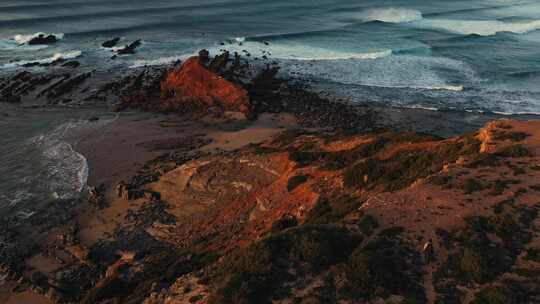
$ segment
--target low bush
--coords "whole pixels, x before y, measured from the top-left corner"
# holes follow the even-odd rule
[[[477,179],[473,178],[467,178],[463,183],[460,188],[467,194],[469,194],[486,189],[486,185],[484,183]]]
[[[316,205],[311,209],[306,217],[305,224],[321,224],[334,223],[339,221],[352,212],[357,209],[364,203],[357,198],[350,196],[341,196],[343,197],[331,198],[320,198]]]
[[[514,145],[506,147],[497,152],[496,153],[497,156],[504,157],[514,158],[523,157],[529,157],[533,156],[532,152],[530,151],[522,145],[520,144],[516,144],[518,145]]]
[[[283,292],[284,284],[292,279],[289,273],[290,268],[302,269],[309,272],[318,273],[331,265],[343,262],[361,241],[359,237],[353,235],[343,228],[335,227],[305,226],[272,235],[245,248],[239,250],[231,254],[223,260],[213,274],[215,281],[222,282],[220,287],[209,297],[209,303],[219,304],[254,303],[271,303],[273,297]]]
[[[309,177],[305,175],[299,175],[297,176],[291,177],[288,181],[287,185],[287,189],[290,193],[291,192],[299,186],[307,181]]]

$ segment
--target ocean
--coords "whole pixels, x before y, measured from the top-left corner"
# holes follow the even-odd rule
[[[308,83],[315,89],[347,100],[381,106],[476,112],[490,112],[506,114],[540,113],[540,2],[516,0],[331,0],[264,1],[260,0],[106,0],[3,0],[0,4],[0,75],[18,72],[29,62],[50,62],[58,58],[75,59],[95,70],[131,69],[147,65],[163,65],[191,56],[204,47],[214,53],[224,49],[250,55],[253,60],[279,62],[283,73]],[[76,195],[83,188],[88,169],[83,156],[74,151],[65,137],[82,126],[89,113],[67,110],[52,110],[35,115],[0,103],[0,112],[6,112],[10,116],[0,116],[0,136],[2,143],[0,162],[0,206],[12,206],[25,202],[32,203]],[[121,45],[142,38],[142,45],[134,55],[120,56],[112,61],[110,50],[100,47],[101,43],[114,37],[121,37]],[[30,46],[23,43],[40,33],[51,33],[62,39],[57,44],[46,46]],[[38,180],[51,181],[41,186]]]

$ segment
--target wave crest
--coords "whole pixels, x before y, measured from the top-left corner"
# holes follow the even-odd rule
[[[13,40],[19,44],[25,44],[29,42],[29,41],[42,35],[44,36],[53,35],[58,39],[63,39],[64,35],[63,33],[49,33],[39,32],[37,33],[24,35],[22,34],[14,35]]]
[[[72,50],[74,51],[70,51],[62,53],[56,53],[52,56],[47,58],[32,60],[18,61],[5,64],[1,66],[0,67],[5,69],[10,68],[14,68],[34,63],[43,64],[48,64],[60,60],[74,59],[79,57],[82,55],[82,51],[78,50]]]
[[[401,8],[378,8],[376,9],[370,9],[365,11],[361,13],[359,17],[362,21],[367,22],[374,21],[378,21],[390,23],[402,23],[411,22],[415,21],[422,20],[423,17],[421,12],[417,10],[413,9]]]
[[[454,33],[466,35],[470,35],[491,36],[503,32],[509,32],[519,34],[523,34],[540,29],[540,20],[537,20],[525,22],[504,22],[496,20],[456,20],[434,19],[425,19],[421,22],[424,26],[432,28],[441,29]]]
[[[270,58],[285,60],[308,61],[322,61],[345,60],[357,59],[358,60],[372,60],[387,57],[392,55],[392,50],[386,49],[378,51],[368,52],[339,51],[312,46],[293,43],[272,43],[266,44],[255,41],[246,40],[242,45],[233,43],[225,47],[220,46],[209,49],[211,53],[220,53],[219,49],[226,49],[230,52],[237,52],[241,55],[247,51],[252,57],[259,57],[266,56]]]

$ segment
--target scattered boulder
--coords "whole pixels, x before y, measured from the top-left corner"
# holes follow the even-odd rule
[[[38,36],[33,38],[26,43],[29,45],[38,45],[53,44],[57,42],[57,38],[56,36],[51,34],[49,35],[39,34]]]
[[[125,55],[126,54],[133,54],[135,53],[135,49],[139,47],[141,44],[141,40],[139,39],[119,50],[116,52],[119,54]]]
[[[80,66],[80,62],[76,61],[70,61],[66,62],[61,66],[65,67],[76,68]]]
[[[108,40],[103,43],[102,42],[102,47],[107,48],[111,48],[115,46],[116,46],[120,39],[121,38],[117,37],[110,40]]]

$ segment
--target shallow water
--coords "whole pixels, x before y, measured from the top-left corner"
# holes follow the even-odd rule
[[[17,109],[0,103],[0,126],[2,135],[0,149],[0,214],[7,214],[23,219],[31,216],[35,206],[45,204],[49,201],[56,200],[64,200],[77,198],[86,185],[89,170],[86,159],[83,155],[75,151],[73,147],[79,139],[77,134],[90,128],[99,128],[111,122],[115,116],[105,116],[97,122],[89,122],[88,118],[100,112],[97,111],[64,109],[47,110],[25,109]]]

